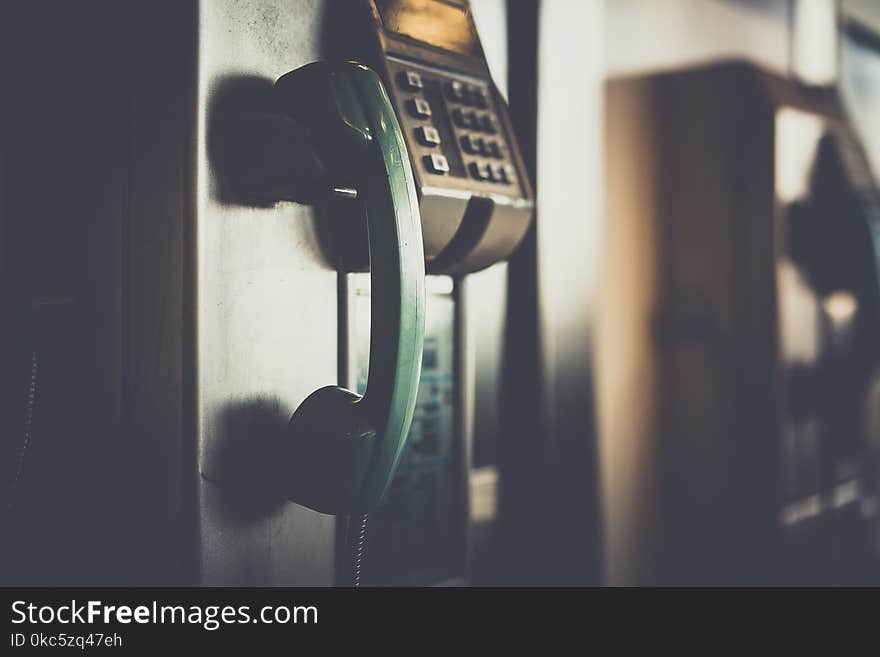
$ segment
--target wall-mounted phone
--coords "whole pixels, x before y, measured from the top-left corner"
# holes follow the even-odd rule
[[[316,62],[282,76],[274,86],[275,115],[255,119],[265,127],[261,167],[268,174],[257,184],[262,197],[311,203],[323,200],[336,189],[359,200],[367,217],[372,288],[370,349],[371,363],[363,396],[332,384],[319,389],[303,401],[290,420],[281,453],[287,495],[292,500],[325,513],[343,514],[364,513],[378,505],[391,483],[412,423],[422,358],[425,302],[424,261],[418,203],[406,146],[387,94],[378,76],[366,66],[351,62]],[[296,143],[296,149],[271,151],[272,135],[277,143]]]
[[[431,297],[447,330],[435,330],[431,338],[444,342],[431,352],[449,355],[441,395],[436,371],[431,382],[419,380],[425,312],[424,273],[461,274],[481,269],[508,257],[526,234],[533,214],[533,196],[504,103],[494,85],[466,2],[345,3],[346,15],[326,21],[330,34],[345,46],[335,49],[339,59],[366,61],[379,75],[353,63],[314,63],[281,77],[274,86],[270,107],[238,116],[235,129],[228,131],[236,154],[222,159],[234,169],[230,185],[261,206],[283,199],[313,204],[342,195],[342,213],[323,213],[340,229],[329,244],[344,271],[370,269],[368,332],[346,337],[348,364],[359,362],[369,345],[367,384],[343,375],[342,384],[364,396],[335,387],[321,389],[305,400],[292,417],[281,460],[290,499],[323,512],[356,515],[376,508],[391,485],[400,458],[419,472],[408,479],[432,480],[444,499],[437,527],[457,524],[466,494],[457,492],[466,479],[457,472],[462,463],[455,401],[456,391],[453,282],[447,278],[448,292]],[[436,441],[445,456],[419,460],[403,454],[415,407],[418,420],[414,444],[423,451]],[[419,567],[422,572],[453,574],[456,569],[432,563]],[[346,297],[363,284],[345,277]],[[375,519],[381,528],[390,511]],[[328,11],[343,11],[341,2]],[[361,15],[351,16],[353,3]]]
[[[599,341],[609,372],[621,363],[637,363],[632,376],[608,386],[622,395],[605,406],[615,428],[603,432],[602,445],[624,468],[640,470],[638,478],[619,478],[603,490],[606,522],[613,529],[608,551],[612,583],[754,583],[821,585],[872,582],[880,564],[871,532],[876,508],[870,449],[877,441],[876,428],[865,422],[880,367],[876,336],[880,327],[880,271],[878,267],[878,194],[865,155],[835,88],[813,88],[738,60],[610,80],[606,86],[606,207],[609,231],[605,244],[607,290]],[[631,497],[635,480],[650,485]],[[597,379],[612,381],[602,366]]]
[[[431,273],[465,273],[475,271],[507,258],[521,242],[530,224],[534,208],[533,194],[505,104],[492,80],[468,3],[462,0],[360,0],[356,3],[345,3],[345,14],[331,19],[336,55],[366,62],[383,77],[398,116],[411,157],[420,204],[427,271]],[[352,4],[359,12],[351,15]]]
[[[462,254],[476,253],[505,209],[517,216],[507,225],[525,231],[530,200],[515,146],[506,154],[514,174],[508,183],[438,174],[444,194],[430,193],[406,115],[399,112],[409,97],[381,92],[376,77],[348,64],[321,65],[300,70],[273,86],[278,76],[304,63],[328,59],[320,29],[333,33],[353,23],[328,21],[331,10],[349,11],[357,3],[304,0],[214,0],[203,3],[142,3],[111,11],[104,6],[18,20],[21,46],[49,30],[51,46],[14,76],[20,87],[59,53],[76,62],[65,79],[73,91],[62,104],[72,121],[46,123],[37,88],[11,107],[22,137],[10,142],[17,162],[12,208],[24,217],[65,217],[45,224],[55,239],[28,241],[34,230],[8,232],[28,272],[61,272],[79,300],[69,353],[86,364],[64,393],[78,418],[59,412],[64,424],[81,432],[84,442],[63,441],[81,457],[101,452],[99,473],[75,496],[57,494],[66,479],[54,479],[45,489],[47,505],[71,510],[70,499],[123,500],[130,513],[117,514],[110,503],[81,507],[107,528],[81,550],[104,582],[151,581],[216,584],[324,584],[332,582],[335,521],[284,499],[343,514],[364,512],[377,502],[392,475],[412,415],[413,395],[419,384],[421,291],[425,262],[418,211],[431,205],[450,242],[471,211],[487,228],[461,234]],[[369,380],[363,401],[336,388],[311,391],[336,381],[343,344],[336,262],[321,252],[325,213],[302,206],[326,199],[332,187],[357,193],[349,208],[365,205],[373,259]],[[485,68],[451,55],[456,63],[431,67],[484,87],[496,104]],[[52,359],[40,352],[36,422],[47,422]],[[425,451],[432,445],[431,416],[422,420],[414,441]],[[368,10],[355,29],[370,43],[379,35]],[[67,580],[82,581],[82,565],[65,553]],[[506,114],[499,108],[499,144],[512,145]],[[48,583],[46,566],[29,543],[32,570]],[[103,79],[122,79],[124,93],[94,83]],[[43,198],[64,199],[65,213],[37,202]],[[281,452],[276,438],[295,409]],[[432,237],[429,262],[447,247]],[[52,161],[64,175],[47,175],[44,163]],[[86,11],[83,30],[66,29]],[[453,178],[481,188],[452,189]],[[441,357],[430,370],[436,375],[449,364]],[[106,559],[112,545],[125,560]],[[82,514],[65,513],[69,521],[81,525]],[[25,408],[15,405],[16,432]],[[31,447],[47,446],[37,431]],[[287,495],[274,489],[276,471]],[[510,253],[506,245],[484,261]],[[228,458],[245,452],[254,462]],[[71,476],[92,471],[70,467]],[[368,98],[382,97],[383,110]],[[358,56],[354,48],[339,61]]]
[[[470,518],[468,405],[474,403],[467,390],[469,363],[462,359],[464,338],[461,333],[467,302],[454,279],[442,274],[461,275],[483,269],[510,256],[528,231],[533,213],[533,195],[505,102],[495,87],[468,2],[415,1],[393,2],[361,0],[331,6],[327,21],[334,56],[362,60],[382,75],[407,140],[419,198],[426,257],[427,281],[425,355],[413,427],[400,467],[386,502],[370,518],[370,561],[365,582],[416,585],[468,581],[467,553]],[[361,319],[366,313],[361,307],[370,294],[356,242],[353,254],[341,252],[343,279],[347,310],[347,349],[342,377],[351,388],[358,389],[369,343]],[[346,237],[363,220],[346,212],[344,205],[335,219]]]

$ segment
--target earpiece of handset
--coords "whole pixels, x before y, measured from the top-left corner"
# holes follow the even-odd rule
[[[337,514],[354,512],[358,505],[358,495],[375,446],[377,431],[371,424],[360,404],[361,395],[337,386],[326,386],[315,391],[298,406],[288,424],[283,451],[287,495],[292,501],[325,513]]]
[[[321,62],[299,68],[277,80],[275,88],[279,111],[306,125],[330,175],[341,184],[355,186],[366,210],[371,264],[371,322],[370,365],[364,397],[334,385],[320,388],[306,398],[291,416],[282,448],[283,469],[287,474],[288,497],[293,501],[326,513],[344,514],[368,512],[379,504],[392,481],[412,422],[421,364],[424,328],[424,255],[417,195],[406,146],[387,93],[377,75],[361,64]]]

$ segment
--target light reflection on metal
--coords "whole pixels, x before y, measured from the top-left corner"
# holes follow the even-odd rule
[[[818,116],[784,106],[777,114],[776,120],[778,132],[776,147],[776,175],[778,199],[784,203],[789,203],[803,198],[809,194],[810,175],[817,147],[824,131],[824,123]]]
[[[838,41],[837,4],[835,0],[795,0],[793,7],[792,25],[791,66],[793,74],[805,83],[813,85],[829,85],[834,83],[838,76]]]
[[[332,195],[342,198],[349,199],[355,199],[358,197],[358,193],[357,189],[349,187],[335,187],[331,189]]]
[[[841,326],[850,322],[854,316],[858,308],[858,301],[852,292],[844,290],[837,290],[825,296],[822,303],[824,310],[835,324]]]

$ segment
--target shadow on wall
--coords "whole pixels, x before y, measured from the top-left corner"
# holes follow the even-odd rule
[[[273,208],[280,200],[316,204],[314,229],[325,262],[344,265],[347,270],[364,271],[368,269],[366,222],[362,204],[329,195],[327,168],[313,142],[311,132],[290,115],[291,108],[279,107],[274,96],[274,80],[258,76],[230,75],[219,79],[212,90],[208,115],[207,150],[213,176],[212,195],[220,204],[258,208]]]
[[[237,522],[247,522],[268,515],[286,502],[283,484],[284,480],[281,468],[280,449],[289,415],[283,410],[279,398],[259,397],[227,406],[220,414],[219,431],[211,454],[210,471],[202,473],[203,478],[217,485],[220,492],[221,512],[227,519]]]

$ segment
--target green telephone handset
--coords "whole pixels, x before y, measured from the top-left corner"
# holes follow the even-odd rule
[[[274,89],[282,113],[302,123],[309,132],[318,157],[334,181],[355,187],[366,211],[371,273],[371,327],[368,384],[363,397],[337,386],[321,387],[303,401],[289,421],[283,452],[286,470],[290,473],[288,495],[293,501],[326,513],[347,514],[368,512],[380,503],[394,476],[412,422],[422,359],[425,304],[425,268],[418,200],[408,153],[393,107],[379,77],[371,69],[353,62],[316,62],[279,77]]]

